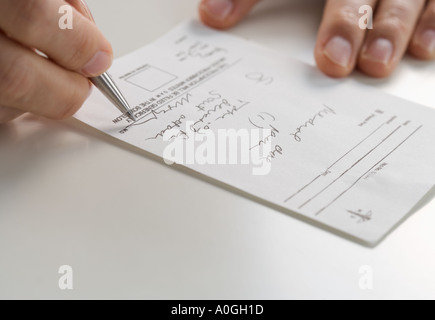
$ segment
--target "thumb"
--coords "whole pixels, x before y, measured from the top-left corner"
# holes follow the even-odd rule
[[[260,0],[202,0],[199,9],[200,16],[203,22],[208,25],[214,28],[223,29],[229,28],[233,26],[243,19]]]

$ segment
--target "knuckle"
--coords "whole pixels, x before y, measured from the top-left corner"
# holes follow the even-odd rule
[[[404,18],[408,17],[409,16],[410,8],[409,4],[406,3],[409,1],[397,1],[394,5],[389,8],[385,12],[386,15],[390,15],[399,17]]]
[[[11,61],[7,67],[2,67],[0,70],[0,99],[3,105],[24,105],[29,102],[30,93],[33,87],[33,78],[32,65],[27,57],[19,55]]]
[[[402,35],[410,32],[411,29],[409,25],[404,21],[400,18],[396,16],[390,16],[383,18],[384,19],[377,23],[375,22],[374,26],[375,30],[377,28],[387,33],[392,34]]]
[[[402,4],[397,4],[397,5],[384,12],[374,23],[374,27],[381,28],[387,31],[394,32],[409,32],[413,26],[411,19],[410,21],[409,8]]]
[[[333,21],[336,21],[336,26],[342,29],[345,29],[342,31],[350,31],[359,30],[359,26],[360,16],[357,9],[356,11],[354,7],[348,6],[344,6],[341,8],[334,14]]]

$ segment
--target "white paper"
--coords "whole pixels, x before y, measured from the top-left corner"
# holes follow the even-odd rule
[[[159,156],[174,160],[200,173],[261,199],[274,206],[296,213],[364,243],[375,245],[398,224],[435,184],[435,110],[393,97],[349,80],[333,80],[322,75],[314,68],[241,39],[209,29],[196,22],[186,22],[154,43],[116,61],[110,73],[134,109],[139,120],[134,123],[122,115],[96,89],[76,118],[114,137]],[[242,137],[232,145],[224,136],[237,133]]]

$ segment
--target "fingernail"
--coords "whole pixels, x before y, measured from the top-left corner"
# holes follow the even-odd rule
[[[202,8],[208,15],[217,20],[223,20],[229,16],[233,9],[234,5],[233,1],[231,0],[205,0],[203,3]]]
[[[333,63],[343,67],[347,67],[349,66],[352,54],[352,46],[350,42],[344,38],[340,36],[334,36],[326,45],[324,51],[324,55],[326,55]]]
[[[425,48],[431,53],[433,53],[435,50],[435,30],[433,29],[428,29],[424,31],[423,31],[418,38],[418,43]]]
[[[393,55],[393,45],[391,41],[384,38],[378,38],[370,44],[364,54],[364,58],[365,58],[374,62],[385,64],[385,65],[389,63]]]
[[[82,71],[82,72],[88,76],[98,76],[105,72],[108,68],[109,69],[112,63],[112,56],[105,52],[101,51],[97,53],[96,53],[92,59],[86,64]]]

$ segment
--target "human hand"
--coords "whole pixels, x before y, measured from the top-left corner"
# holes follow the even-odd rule
[[[89,95],[91,85],[87,77],[99,76],[109,68],[113,59],[112,47],[95,25],[87,16],[86,8],[80,0],[0,0],[0,124],[7,122],[27,112],[54,119],[64,119],[74,114],[81,106]],[[62,16],[58,10],[68,2],[73,6],[73,29],[60,29],[59,21]],[[50,58],[45,58],[36,53],[35,48]]]
[[[315,58],[319,69],[329,76],[338,78],[348,76],[356,67],[369,76],[381,78],[389,76],[403,57],[407,50],[417,58],[427,60],[435,58],[435,0],[328,0],[326,6],[315,49]],[[233,26],[243,19],[260,0],[202,0],[199,8],[201,17],[204,23],[214,28],[225,29]],[[372,30],[361,29],[359,23],[361,16],[359,10],[362,5],[377,7],[374,16],[374,26]]]

